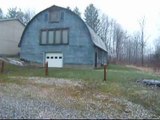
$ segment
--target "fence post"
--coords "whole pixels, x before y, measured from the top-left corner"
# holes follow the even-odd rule
[[[107,75],[106,77],[107,72],[106,74],[107,70],[106,72],[107,66],[105,63],[104,68],[104,81],[106,81],[106,80]]]
[[[4,61],[2,61],[1,64],[1,73],[5,72],[4,71]]]
[[[48,76],[48,62],[46,62],[45,65],[45,76]]]

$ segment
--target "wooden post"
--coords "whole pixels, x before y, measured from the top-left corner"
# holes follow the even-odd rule
[[[2,61],[1,64],[1,73],[5,72],[4,71],[4,61]]]
[[[106,81],[106,76],[107,78],[106,74],[107,70],[106,72],[107,66],[105,63],[104,68],[104,81]]]
[[[45,76],[48,76],[48,62],[46,62],[45,65]]]

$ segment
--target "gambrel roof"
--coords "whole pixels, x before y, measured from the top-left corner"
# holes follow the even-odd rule
[[[27,28],[32,21],[34,19],[40,14],[45,11],[48,10],[50,10],[50,8],[55,7],[59,9],[62,9],[67,11],[70,12],[70,13],[75,15],[76,16],[84,23],[90,34],[90,36],[94,45],[99,48],[105,51],[106,53],[107,51],[105,44],[101,38],[93,31],[93,29],[88,26],[79,16],[70,10],[65,8],[60,7],[53,5],[55,6],[52,6],[44,10],[39,13],[33,18],[32,19],[27,25],[25,29],[26,29],[27,29]],[[25,32],[25,30],[24,30],[23,34],[21,38],[21,41],[20,41],[18,46],[20,47],[21,45],[22,39]]]
[[[107,52],[107,50],[105,44],[101,38],[97,35],[91,27],[90,28],[88,24],[87,26],[91,36],[91,38],[95,46],[96,46]]]

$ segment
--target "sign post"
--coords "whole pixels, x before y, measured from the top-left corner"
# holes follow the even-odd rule
[[[1,64],[1,73],[5,72],[4,71],[4,61],[2,61]]]
[[[106,76],[107,73],[107,69],[106,71],[107,68],[107,65],[105,63],[104,68],[104,81],[106,81],[107,74]]]
[[[48,62],[46,62],[45,65],[45,76],[48,76]]]

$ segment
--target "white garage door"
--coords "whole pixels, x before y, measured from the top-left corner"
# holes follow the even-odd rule
[[[46,62],[48,62],[48,67],[60,67],[58,68],[63,67],[63,54],[61,53],[46,53]]]

